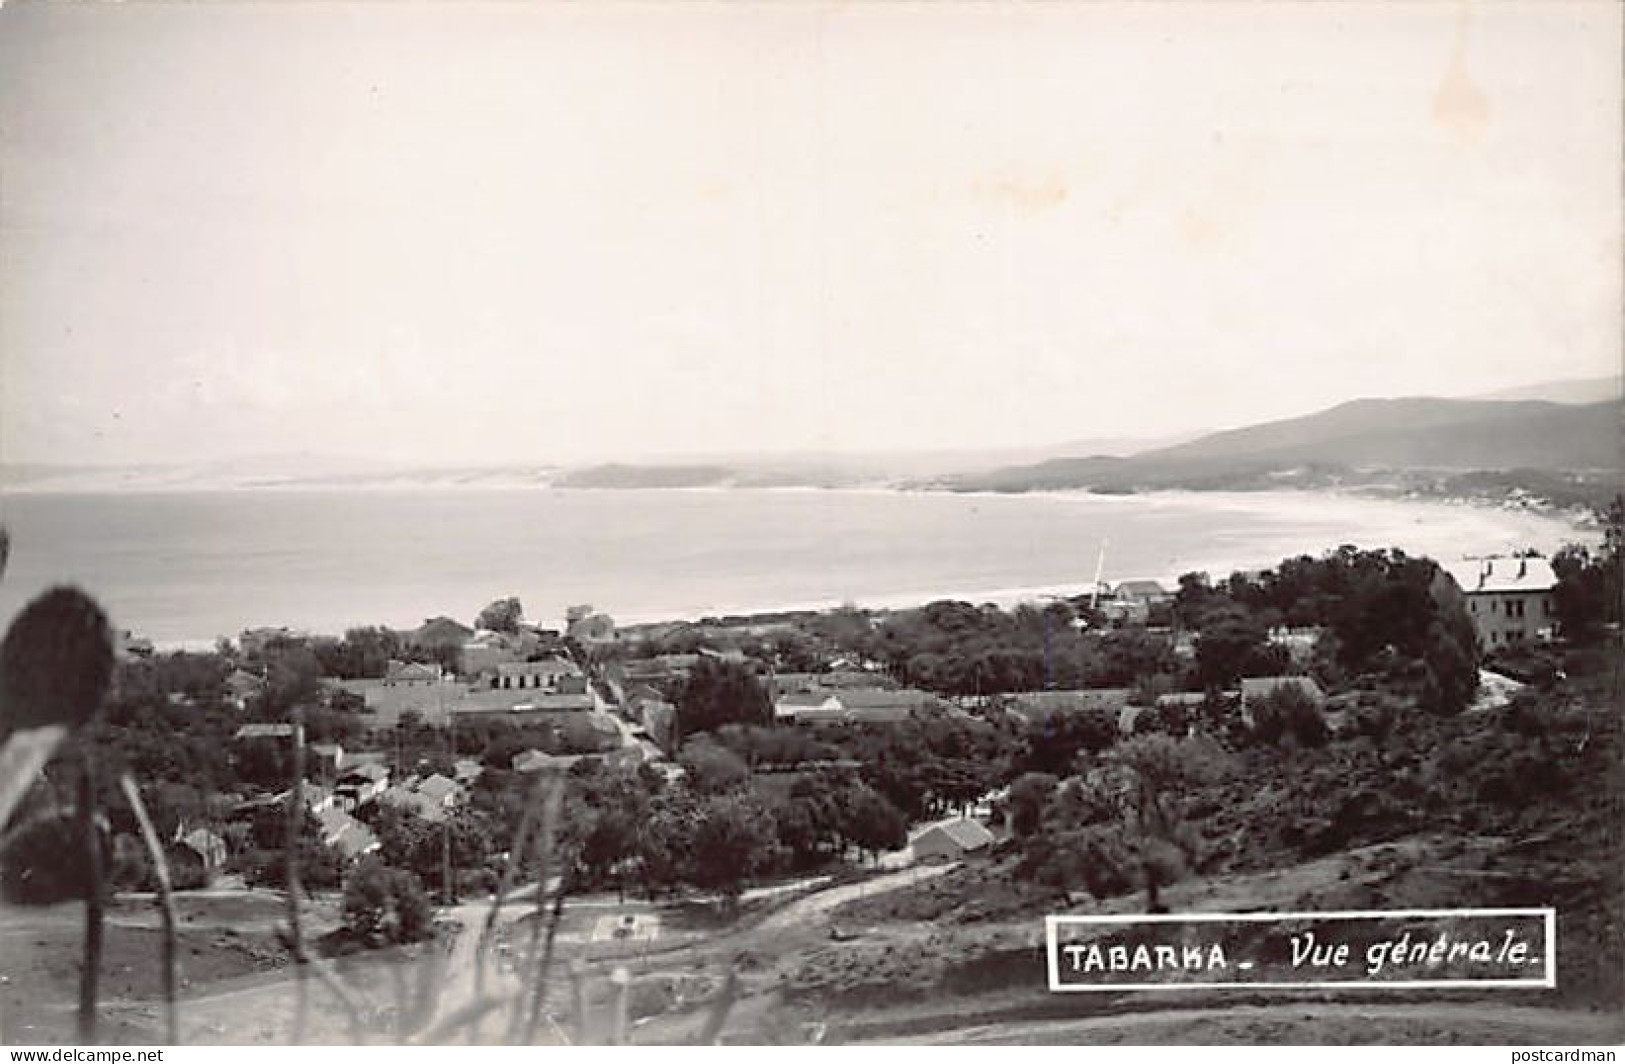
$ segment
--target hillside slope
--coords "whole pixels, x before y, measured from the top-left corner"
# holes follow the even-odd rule
[[[1564,470],[1617,469],[1621,463],[1622,403],[1617,400],[1578,406],[1538,401],[1509,402],[1412,398],[1352,401],[1315,414],[1211,434],[1194,441],[1125,458],[1066,458],[957,479],[948,486],[966,490],[1028,490],[1083,487],[1117,491],[1138,488],[1250,486],[1247,481],[1305,469]]]

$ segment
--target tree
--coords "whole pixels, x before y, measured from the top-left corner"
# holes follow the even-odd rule
[[[773,718],[773,704],[768,692],[747,665],[708,657],[702,657],[688,678],[677,699],[678,738],[683,739],[698,733],[714,730],[731,723],[769,725]]]
[[[864,854],[871,856],[884,851],[894,851],[908,844],[907,822],[902,813],[882,796],[867,788],[855,788],[849,792],[840,816],[840,834]]]
[[[730,911],[734,907],[746,880],[751,876],[772,866],[779,856],[773,820],[765,808],[751,796],[725,795],[707,799],[700,807],[694,833],[688,879],[697,886],[722,892]]]
[[[822,668],[822,656],[817,641],[799,630],[783,629],[772,633],[766,641],[766,659],[771,662],[777,671],[790,672],[812,672]]]
[[[1011,785],[1008,798],[1011,820],[1011,829],[1017,837],[1025,838],[1037,832],[1042,824],[1044,808],[1054,794],[1059,781],[1056,776],[1046,773],[1028,772],[1016,779]]]
[[[740,788],[748,782],[751,775],[749,767],[738,755],[728,748],[710,740],[706,735],[684,744],[677,759],[688,773],[689,784],[699,794],[720,794]]]
[[[637,852],[641,865],[643,883],[652,897],[658,889],[668,889],[682,881],[688,869],[689,859],[692,853],[700,814],[696,801],[685,792],[666,793],[656,798],[638,831]]]
[[[1134,686],[1153,677],[1170,676],[1181,669],[1168,639],[1133,628],[1104,633],[1100,638],[1098,656],[1087,672],[1091,687],[1125,687]]]
[[[1555,554],[1551,564],[1559,580],[1554,592],[1554,606],[1562,635],[1575,642],[1588,642],[1595,639],[1606,625],[1617,624],[1620,620],[1622,589],[1621,540],[1625,533],[1625,498],[1617,497],[1608,510],[1604,544],[1597,552],[1579,544],[1566,546]]]
[[[344,679],[382,678],[386,673],[388,661],[402,658],[407,651],[400,633],[385,627],[356,627],[346,631],[343,640],[319,640],[311,645],[326,675]]]
[[[352,933],[369,944],[384,945],[411,943],[427,937],[431,928],[432,908],[417,875],[390,867],[368,856],[357,864],[344,884],[343,915],[345,925]]]
[[[524,618],[522,605],[517,596],[493,601],[478,614],[475,623],[476,628],[516,635]]]
[[[591,884],[612,876],[619,891],[621,887],[623,864],[638,855],[640,830],[649,815],[655,782],[635,771],[615,770],[584,761],[572,770],[568,779],[561,839],[566,849],[574,854],[578,869]]]
[[[87,848],[76,817],[64,812],[27,821],[15,830],[0,861],[0,883],[6,900],[15,904],[42,905],[84,897],[87,885],[91,881]],[[104,830],[97,831],[103,850],[102,867],[111,866],[109,845]]]
[[[776,804],[772,810],[777,840],[789,855],[792,867],[799,869],[812,866],[821,856],[819,829],[809,802],[793,798]]]
[[[1231,687],[1240,676],[1265,674],[1278,670],[1280,663],[1270,659],[1267,629],[1247,607],[1233,604],[1211,608],[1205,613],[1197,641],[1196,664],[1198,678],[1205,689],[1213,690]]]
[[[258,808],[253,814],[248,835],[249,848],[242,856],[243,873],[250,886],[280,887],[286,879],[287,811],[283,802]],[[296,845],[300,882],[306,888],[324,889],[339,886],[342,878],[342,860],[337,852],[323,844],[319,822],[307,810]]]
[[[1189,572],[1180,576],[1172,610],[1175,621],[1182,627],[1195,630],[1202,626],[1210,610],[1223,603],[1223,595],[1213,588],[1208,572]]]
[[[1254,701],[1251,705],[1253,719],[1252,730],[1255,737],[1266,743],[1273,744],[1289,734],[1300,747],[1312,748],[1324,745],[1329,734],[1324,715],[1307,694],[1295,685],[1283,685]]]
[[[322,696],[322,665],[311,647],[301,642],[280,640],[272,643],[264,652],[267,684],[256,713],[262,720],[286,720],[294,707],[319,702]]]
[[[1111,756],[1116,766],[1127,773],[1123,825],[1140,865],[1147,894],[1147,912],[1161,912],[1160,886],[1177,878],[1198,844],[1179,816],[1178,799],[1184,791],[1221,775],[1226,766],[1223,754],[1206,738],[1177,739],[1158,733],[1130,738],[1117,746]]]

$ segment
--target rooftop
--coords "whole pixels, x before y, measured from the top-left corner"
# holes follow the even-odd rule
[[[1446,570],[1467,594],[1526,592],[1531,593],[1549,591],[1557,585],[1558,579],[1548,560],[1540,557],[1488,557],[1473,559],[1466,559],[1446,564]]]
[[[980,849],[994,841],[994,836],[987,828],[977,821],[968,819],[958,819],[937,824],[923,831],[913,842],[919,842],[937,833],[945,835],[963,850]]]

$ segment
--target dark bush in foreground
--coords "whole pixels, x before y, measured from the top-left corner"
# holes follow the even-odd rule
[[[0,883],[6,900],[15,904],[44,905],[85,897],[85,885],[91,880],[88,857],[78,823],[71,815],[43,817],[19,830],[0,857]],[[111,865],[110,849],[103,846],[103,867]]]

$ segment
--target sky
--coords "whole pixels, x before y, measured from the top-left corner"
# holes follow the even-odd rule
[[[770,3],[214,3],[30,4],[0,7],[0,462],[124,464],[318,452],[417,463],[553,463],[693,454],[1018,448],[1099,435],[1147,437],[1305,413],[1355,397],[1486,392],[1539,380],[1610,375],[1621,367],[1621,7],[1613,2],[1563,3]]]

